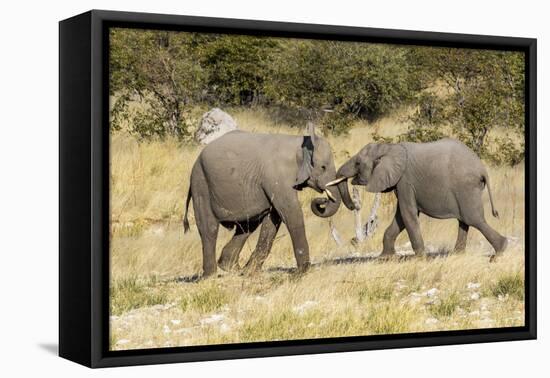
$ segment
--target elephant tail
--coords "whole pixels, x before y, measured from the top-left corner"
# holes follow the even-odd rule
[[[190,202],[192,198],[191,188],[189,188],[186,201],[185,212],[183,220],[184,233],[188,232],[190,228],[188,218],[188,210]]]
[[[482,176],[482,179],[486,186],[488,191],[491,207],[493,217],[499,218],[499,214],[497,210],[495,208],[492,195],[491,188],[489,182],[489,178],[487,174],[484,174],[483,178]]]

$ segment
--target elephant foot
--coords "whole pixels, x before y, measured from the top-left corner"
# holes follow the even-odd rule
[[[502,239],[499,246],[498,245],[498,249],[495,249],[497,254],[499,254],[503,253],[506,249],[508,245],[508,240],[506,237],[502,237]]]
[[[216,270],[211,270],[207,271],[205,270],[200,277],[200,279],[205,279],[210,278],[216,275]]]
[[[422,251],[420,252],[415,252],[414,257],[418,259],[425,260],[429,257],[428,256],[425,252],[426,251]]]
[[[378,255],[376,259],[378,260],[385,261],[391,260],[396,258],[396,255],[394,251],[390,252],[383,252],[379,255]]]
[[[464,254],[465,252],[465,248],[455,248],[452,250],[452,254]]]
[[[261,267],[254,264],[247,263],[244,268],[243,267],[241,274],[247,276],[251,276],[255,275],[259,273],[261,269]]]
[[[311,267],[311,263],[309,261],[298,266],[296,272],[298,274],[303,274],[309,271]]]
[[[504,237],[502,237],[502,239],[498,248],[495,248],[495,252],[494,254],[490,256],[489,261],[492,263],[496,262],[498,257],[501,256],[506,249],[508,244],[508,239]]]
[[[235,261],[227,259],[223,259],[223,255],[218,261],[217,266],[221,269],[226,272],[234,272],[239,270],[240,268],[237,261]]]

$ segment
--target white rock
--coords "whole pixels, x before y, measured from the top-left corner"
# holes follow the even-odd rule
[[[175,325],[179,325],[181,322],[182,321],[178,319],[175,319],[171,320],[171,323]]]
[[[301,314],[308,310],[309,309],[317,305],[317,302],[313,301],[307,301],[299,305],[294,307],[293,310],[295,312],[299,314]]]
[[[200,321],[201,325],[206,325],[216,323],[221,321],[225,319],[225,315],[221,314],[214,314],[210,316],[202,319]]]
[[[480,298],[480,294],[477,292],[475,292],[471,294],[470,297],[471,300],[479,300]]]
[[[163,326],[163,331],[165,334],[170,333],[172,332],[170,328],[166,325]]]
[[[437,295],[439,291],[437,288],[433,288],[426,291],[425,295],[429,297],[433,297]]]
[[[425,323],[428,324],[435,324],[439,322],[439,320],[435,318],[430,318],[426,319]]]
[[[467,288],[472,290],[479,289],[481,285],[480,283],[476,283],[470,282],[467,284]]]
[[[237,124],[233,118],[230,115],[218,108],[214,108],[203,114],[203,115],[198,128],[195,134],[195,140],[202,144],[208,144],[226,133],[237,129]]]
[[[396,290],[402,290],[408,288],[408,285],[404,284],[404,280],[400,280],[395,283]]]
[[[224,323],[222,323],[220,327],[220,332],[225,333],[229,332],[231,329],[231,328],[228,324]]]
[[[412,304],[416,304],[422,301],[423,295],[415,292],[414,292],[410,294],[409,299],[409,303]]]
[[[121,339],[116,342],[117,345],[122,345],[127,344],[131,341],[127,339]]]

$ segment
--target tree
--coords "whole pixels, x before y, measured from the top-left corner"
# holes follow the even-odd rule
[[[433,89],[421,91],[416,97],[417,110],[411,118],[412,126],[401,139],[406,140],[427,141],[440,138],[440,126],[448,125],[456,136],[470,147],[480,156],[495,160],[495,156],[503,151],[489,152],[487,139],[490,131],[498,126],[512,133],[523,134],[524,126],[524,56],[520,53],[498,51],[446,48],[424,48],[413,49],[410,56],[416,63],[424,86]],[[510,148],[511,138],[497,139],[497,145],[504,146],[512,154],[523,154],[523,146],[515,150]],[[514,162],[521,160],[519,156],[509,156],[508,162]]]
[[[128,107],[131,100],[136,98],[145,105],[133,118],[130,130],[143,137],[162,136],[170,134],[182,137],[187,133],[187,118],[191,104],[200,100],[206,76],[205,69],[199,64],[202,43],[208,40],[208,36],[200,34],[122,29],[114,29],[111,33],[111,52],[110,56],[111,68],[111,94],[116,98],[112,110],[112,124],[114,128],[120,128],[122,119],[128,118]]]
[[[416,87],[406,66],[405,48],[376,44],[334,41],[302,40],[288,40],[273,61],[271,73],[267,81],[265,90],[267,96],[273,103],[293,111],[293,116],[322,119],[326,131],[336,134],[345,133],[349,128],[352,120],[360,118],[375,118],[398,106],[412,97]],[[324,116],[323,110],[328,108],[332,111]]]

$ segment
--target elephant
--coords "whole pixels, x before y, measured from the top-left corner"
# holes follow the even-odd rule
[[[454,218],[458,220],[458,237],[453,251],[460,252],[465,250],[469,226],[476,227],[495,249],[492,259],[506,249],[507,239],[492,228],[485,220],[482,193],[487,186],[493,217],[499,216],[495,208],[487,171],[479,157],[463,143],[455,139],[447,138],[437,141],[425,143],[372,143],[365,146],[338,169],[336,180],[329,182],[327,186],[338,184],[343,198],[346,196],[347,180],[352,178],[351,184],[364,186],[368,192],[394,192],[398,202],[392,222],[384,232],[382,257],[389,257],[395,254],[395,242],[398,235],[406,228],[413,249],[416,255],[423,255],[425,250],[419,222],[419,214],[422,213],[436,219],[445,219]]]
[[[261,225],[259,238],[256,247],[244,268],[245,272],[252,273],[261,268],[269,253],[281,223],[285,223],[291,238],[298,272],[305,272],[310,266],[309,248],[306,236],[302,209],[296,192],[308,187],[329,197],[314,198],[311,202],[311,208],[314,214],[321,217],[330,217],[336,213],[342,201],[340,194],[340,185],[337,190],[327,188],[325,184],[337,177],[330,144],[323,137],[316,135],[314,124],[308,123],[308,135],[304,136],[253,133],[239,130],[229,132],[208,144],[201,152],[192,168],[183,224],[185,233],[189,230],[188,212],[189,204],[192,198],[197,228],[201,238],[203,259],[203,276],[208,277],[217,271],[215,251],[219,224],[228,229],[235,229],[234,236],[223,248],[217,265],[224,271],[239,270],[238,261],[240,252],[249,236]],[[347,201],[351,202],[348,192]]]

